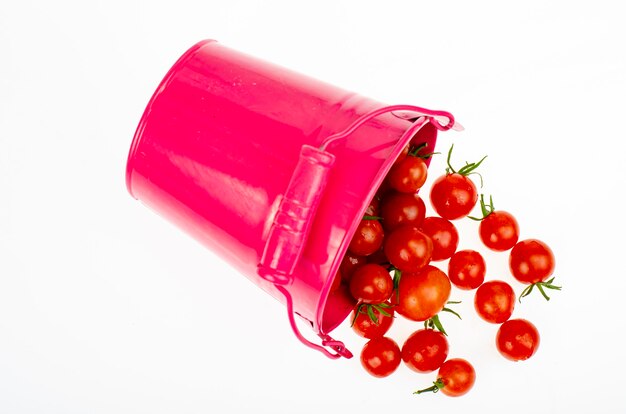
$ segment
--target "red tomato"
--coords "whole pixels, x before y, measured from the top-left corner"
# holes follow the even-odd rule
[[[545,281],[554,271],[555,263],[555,259],[552,250],[544,243],[535,239],[529,239],[518,242],[513,248],[510,253],[509,262],[510,269],[513,275],[518,281],[528,284],[532,284]]]
[[[474,385],[476,377],[475,371],[472,365],[466,360],[459,358],[451,359],[444,362],[438,372],[438,377],[433,386],[414,392],[414,394],[420,394],[426,392],[437,392],[440,391],[447,396],[456,397],[466,394]]]
[[[422,329],[411,334],[402,347],[402,359],[411,370],[422,373],[428,373],[440,368],[447,357],[449,348],[447,339],[442,333],[431,329]]]
[[[441,392],[447,396],[456,397],[466,394],[474,385],[476,376],[473,366],[467,361],[463,359],[457,358],[448,360],[440,367],[438,374],[438,380],[440,380],[443,385]]]
[[[385,377],[393,373],[399,365],[401,360],[401,355],[399,347],[396,342],[385,336],[372,339],[366,343],[362,350],[360,358],[362,365],[368,373],[376,377]]]
[[[349,283],[352,276],[355,270],[364,265],[368,262],[368,258],[364,256],[359,256],[347,251],[340,265],[340,270],[343,280]]]
[[[469,214],[475,205],[478,199],[477,189],[472,180],[466,176],[456,173],[451,173],[439,177],[432,185],[430,195],[431,204],[439,216],[448,220],[453,220],[465,217]]]
[[[514,361],[526,360],[535,354],[540,342],[539,334],[535,326],[530,322],[524,319],[512,319],[503,323],[498,330],[496,337],[496,345],[499,352],[507,359]]]
[[[448,275],[451,282],[457,287],[464,290],[470,290],[475,289],[483,283],[486,272],[486,264],[479,252],[472,250],[464,250],[455,252],[450,259],[448,266]]]
[[[350,291],[352,295],[358,302],[365,303],[381,303],[389,299],[394,288],[392,279],[387,269],[377,264],[366,264],[355,271],[352,276],[350,283]]]
[[[433,244],[430,238],[416,228],[411,226],[401,226],[390,233],[386,239],[384,246],[384,251],[391,264],[403,272],[415,272],[427,265],[430,261],[432,256]]]
[[[354,255],[366,256],[374,253],[380,248],[383,242],[384,234],[382,226],[378,220],[361,220],[351,241],[348,248]]]
[[[438,217],[432,216],[434,217],[426,217],[421,225],[420,230],[428,236],[429,236],[433,243],[433,251],[431,260],[436,261],[444,260],[450,258],[456,250],[459,240],[459,236],[456,227],[448,220]]]
[[[409,319],[416,321],[424,321],[431,318],[442,310],[450,296],[451,286],[449,279],[442,270],[430,265],[428,265],[419,271],[414,273],[408,272],[403,272],[398,287],[399,301],[395,311]]]
[[[357,308],[352,313],[352,329],[359,335],[366,338],[371,339],[384,336],[393,323],[395,311],[389,302],[386,303],[390,306],[383,308],[384,310],[389,316],[382,314],[377,307],[372,306],[370,311],[374,314],[376,321],[373,320],[366,310],[365,311],[362,306],[357,315]]]
[[[414,156],[409,155],[404,157],[401,161],[397,162],[391,169],[388,174],[388,178],[390,187],[402,193],[407,193],[412,194],[417,192],[424,184],[427,178],[427,165],[424,159]]]
[[[404,224],[419,227],[423,222],[426,212],[426,208],[424,202],[418,194],[407,194],[395,192],[390,192],[384,197],[381,208],[381,215],[384,226],[387,231],[391,231]]]
[[[499,324],[504,322],[510,318],[513,312],[515,303],[515,294],[511,286],[505,282],[497,280],[493,280],[482,284],[476,291],[474,300],[475,308],[479,316],[487,322]]]
[[[489,249],[496,251],[505,251],[510,249],[517,243],[519,235],[519,226],[516,219],[509,212],[498,210],[490,213],[481,220],[479,227],[479,234],[482,241]]]

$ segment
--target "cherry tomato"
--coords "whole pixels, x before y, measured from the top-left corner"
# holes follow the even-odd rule
[[[381,246],[383,242],[384,234],[382,226],[378,220],[361,220],[351,241],[348,248],[354,255],[367,256],[377,251]]]
[[[371,311],[374,314],[376,321],[373,320],[366,310],[362,306],[360,310],[356,309],[352,312],[352,329],[359,335],[366,338],[371,339],[384,336],[391,326],[393,324],[395,311],[389,302],[386,302],[388,306],[382,309],[391,316],[388,316],[381,313],[377,307],[372,306]]]
[[[483,283],[476,291],[474,301],[475,308],[479,316],[487,322],[499,324],[504,322],[510,318],[513,312],[515,303],[515,294],[511,286],[504,281],[494,280]]]
[[[453,220],[465,217],[468,215],[476,204],[478,197],[476,186],[471,179],[458,173],[451,173],[441,176],[436,179],[431,188],[430,196],[431,204],[439,216],[448,220]]]
[[[366,264],[355,271],[352,276],[350,283],[350,291],[352,295],[358,302],[367,303],[381,303],[389,299],[394,288],[392,279],[387,269],[377,264]]]
[[[399,227],[391,232],[386,239],[384,246],[384,251],[391,264],[403,272],[415,272],[427,265],[430,261],[432,256],[433,244],[429,237],[414,227],[408,225]]]
[[[534,355],[539,346],[540,340],[538,331],[532,323],[524,319],[512,319],[505,322],[500,326],[496,336],[496,345],[499,352],[506,358],[513,361],[525,360]]]
[[[496,251],[505,251],[510,249],[517,243],[519,235],[519,226],[514,216],[507,212],[500,210],[490,212],[486,217],[481,220],[479,227],[479,234],[482,241],[489,249]]]
[[[456,227],[448,220],[438,217],[432,216],[434,217],[426,217],[421,225],[420,230],[428,236],[429,236],[433,243],[433,251],[431,260],[436,261],[444,260],[450,258],[456,250],[459,240],[459,236]]]
[[[478,251],[470,250],[463,250],[455,252],[450,259],[448,266],[448,275],[451,282],[457,287],[464,290],[470,290],[475,289],[483,283],[486,272],[486,265],[485,261]]]
[[[426,207],[424,202],[418,194],[407,194],[395,192],[390,192],[385,197],[382,203],[381,210],[381,215],[384,227],[387,231],[391,231],[403,224],[419,227],[423,222],[426,212]]]
[[[555,259],[552,251],[544,242],[534,239],[529,239],[518,242],[513,248],[510,253],[509,262],[509,266],[513,276],[520,282],[528,284],[532,284],[545,281],[554,271],[555,263]]]
[[[384,337],[375,338],[368,341],[363,348],[360,357],[361,363],[367,372],[376,377],[385,377],[393,373],[399,366],[401,359],[401,355],[399,347],[396,342],[389,338]]]
[[[342,260],[340,267],[340,272],[344,281],[348,284],[355,270],[364,265],[368,262],[368,258],[364,256],[359,256],[347,251]]]
[[[404,344],[401,350],[402,354],[402,359],[409,368],[417,372],[426,373],[439,369],[447,357],[449,348],[447,339],[442,333],[431,329],[421,329],[411,334]]]
[[[441,392],[447,396],[456,397],[466,394],[473,386],[475,382],[476,374],[472,365],[467,361],[460,358],[450,359],[443,363],[438,372],[438,379],[442,383]]]
[[[407,193],[412,194],[417,192],[424,184],[427,178],[427,164],[423,159],[416,156],[408,155],[394,165],[391,169],[388,174],[389,183],[390,187],[402,193]]]
[[[442,310],[450,296],[451,286],[450,281],[443,271],[431,265],[427,265],[418,272],[403,272],[398,287],[399,302],[396,308],[396,312],[409,319],[416,321],[424,321],[431,318]]]

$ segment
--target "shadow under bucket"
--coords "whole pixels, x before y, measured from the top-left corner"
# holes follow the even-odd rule
[[[128,156],[126,182],[130,194],[214,251],[249,279],[285,305],[293,331],[302,342],[332,358],[353,356],[342,344],[327,335],[348,316],[355,304],[347,289],[331,290],[331,284],[364,211],[396,158],[420,128],[430,121],[439,131],[454,128],[454,118],[447,112],[430,110],[410,105],[388,106],[228,48],[211,39],[194,44],[171,68],[151,98],[137,128]],[[322,340],[319,345],[304,338],[296,325],[294,313],[308,321]],[[436,137],[431,136],[427,147],[434,150]]]

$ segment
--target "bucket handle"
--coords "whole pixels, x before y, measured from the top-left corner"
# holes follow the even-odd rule
[[[426,123],[422,116],[427,116],[437,129],[444,131],[453,128],[455,124],[454,117],[448,112],[431,110],[411,105],[391,105],[374,110],[361,116],[347,128],[326,138],[319,148],[303,144],[296,167],[282,199],[269,232],[268,238],[257,270],[261,277],[269,282],[273,283],[275,287],[285,298],[290,325],[297,339],[305,345],[322,353],[333,360],[342,357],[349,358],[353,356],[341,341],[336,341],[326,334],[318,334],[322,340],[322,345],[311,342],[302,335],[296,324],[292,296],[285,287],[292,282],[293,273],[300,258],[310,231],[310,227],[328,180],[329,172],[335,161],[335,156],[325,150],[331,143],[347,137],[366,122],[379,115],[395,111],[408,111],[415,112],[420,116],[404,133],[398,144],[404,145],[407,136],[412,135]],[[446,118],[448,123],[441,123],[440,118]],[[330,348],[336,352],[330,352],[326,347]]]
[[[347,128],[326,138],[326,139],[318,149],[325,151],[330,144],[340,139],[344,139],[352,133],[366,122],[373,118],[386,113],[397,111],[407,111],[414,112],[418,115],[429,117],[434,126],[439,130],[444,131],[460,126],[455,121],[454,116],[450,113],[446,111],[436,110],[432,110],[412,105],[401,104],[397,105],[386,106],[369,112],[360,117]],[[441,124],[441,118],[447,119],[447,123]]]

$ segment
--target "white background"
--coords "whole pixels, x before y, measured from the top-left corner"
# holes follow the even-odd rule
[[[625,30],[621,2],[541,1],[508,2],[456,1],[357,2],[125,1],[23,1],[3,1],[0,7],[0,413],[145,413],[256,412],[263,413],[378,412],[570,412],[624,412],[624,270],[624,127],[626,84]],[[529,361],[515,364],[501,358],[492,344],[496,328],[474,317],[471,294],[452,293],[462,301],[463,322],[445,318],[450,335],[451,356],[465,357],[475,365],[479,377],[471,393],[457,400],[440,394],[413,396],[412,390],[430,385],[436,375],[416,375],[403,366],[386,380],[367,376],[356,359],[332,361],[300,345],[291,334],[283,307],[208,251],[130,197],[124,185],[125,162],[134,129],[149,97],[168,68],[189,46],[204,38],[214,38],[226,45],[388,103],[409,103],[453,112],[467,131],[440,135],[440,151],[455,143],[457,163],[489,155],[483,166],[484,192],[495,195],[496,207],[513,212],[521,223],[522,238],[537,237],[551,244],[557,258],[556,281],[564,287],[548,302],[533,296],[516,307],[515,315],[533,320],[543,335],[539,352]],[[510,280],[518,293],[522,287],[507,274],[506,255],[488,255],[489,278]],[[333,333],[357,354],[364,342],[343,325]],[[462,248],[478,248],[473,221],[461,221]],[[389,334],[401,342],[417,326],[398,322]],[[442,158],[434,159],[431,171],[443,172]]]

